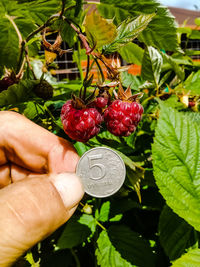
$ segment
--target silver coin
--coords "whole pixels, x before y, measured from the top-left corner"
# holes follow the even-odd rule
[[[99,198],[107,197],[112,195],[120,189],[124,182],[126,174],[126,170],[125,165],[122,159],[116,152],[111,149],[104,147],[97,147],[90,150],[83,154],[79,161],[76,169],[76,173],[82,180],[85,191],[88,195],[93,196]]]

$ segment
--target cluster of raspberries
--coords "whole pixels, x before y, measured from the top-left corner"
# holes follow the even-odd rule
[[[138,124],[140,122],[143,111],[142,105],[136,102],[131,102],[119,100],[115,100],[108,105],[108,100],[103,97],[97,97],[95,101],[91,104],[86,107],[87,108],[78,109],[73,106],[73,102],[69,99],[63,106],[61,112],[61,118],[65,133],[74,140],[82,142],[87,142],[91,138],[98,134],[100,130],[100,124],[104,121],[108,130],[109,131],[116,136],[128,136],[135,131]]]

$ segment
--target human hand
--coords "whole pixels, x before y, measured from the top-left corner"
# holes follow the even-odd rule
[[[0,111],[0,213],[0,266],[10,266],[18,257],[35,244],[43,239],[54,231],[71,217],[84,193],[82,185],[78,177],[74,174],[76,165],[79,158],[75,151],[70,143],[63,139],[58,137],[30,121],[23,116],[14,112],[4,111]]]

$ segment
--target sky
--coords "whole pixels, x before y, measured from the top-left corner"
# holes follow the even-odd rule
[[[200,0],[160,0],[158,1],[167,6],[169,6],[178,7],[187,9],[196,10],[194,6],[197,5],[199,10],[200,10]]]

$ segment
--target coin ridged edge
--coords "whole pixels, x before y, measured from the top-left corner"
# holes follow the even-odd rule
[[[82,158],[86,157],[84,156],[94,150],[100,149],[104,149],[108,150],[117,155],[117,156],[120,160],[122,163],[124,172],[124,176],[120,185],[120,187],[119,187],[111,193],[112,194],[102,196],[93,194],[93,193],[88,192],[85,188],[84,186],[85,193],[86,193],[91,196],[94,197],[98,198],[102,198],[109,197],[115,194],[122,186],[125,180],[126,176],[126,169],[125,164],[123,160],[119,154],[115,151],[110,148],[104,147],[96,147],[94,148],[93,148],[87,151],[83,154],[79,160],[79,161],[76,167],[76,173],[78,176],[77,172],[78,173],[79,166],[82,159]]]

